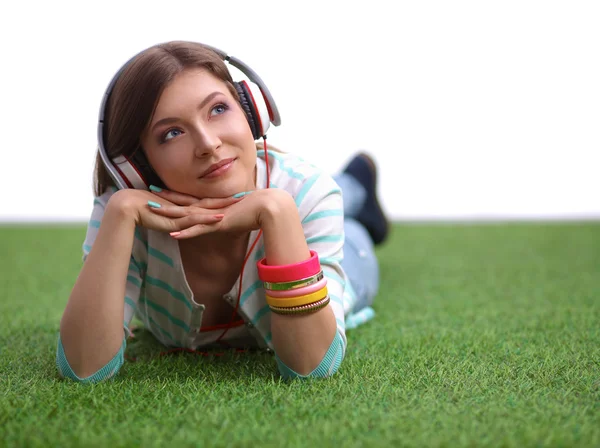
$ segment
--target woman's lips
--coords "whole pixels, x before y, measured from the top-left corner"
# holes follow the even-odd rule
[[[212,165],[207,171],[200,176],[202,178],[213,178],[218,177],[228,172],[233,165],[237,158],[228,158],[230,159],[225,159],[217,163]]]

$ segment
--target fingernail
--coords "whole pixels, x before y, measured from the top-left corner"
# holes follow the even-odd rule
[[[224,214],[217,214],[213,216],[218,219],[222,219],[224,216]]]
[[[244,192],[238,193],[234,195],[233,194],[233,198],[239,198],[251,193],[253,192],[251,191],[246,191],[248,192]]]
[[[148,201],[148,205],[153,208],[160,208],[161,206],[160,204],[152,201]]]
[[[177,231],[178,232],[171,232],[170,235],[171,236],[175,237],[176,236],[180,235],[181,232]]]
[[[162,188],[152,185],[150,185],[149,189],[154,192],[162,192]]]

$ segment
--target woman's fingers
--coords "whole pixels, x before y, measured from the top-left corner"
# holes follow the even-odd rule
[[[235,198],[231,197],[223,198],[206,198],[200,199],[193,196],[168,190],[162,190],[160,191],[152,190],[154,194],[175,204],[182,206],[193,206],[210,209],[216,209],[226,207],[242,200],[245,197]]]
[[[224,208],[242,200],[242,198],[228,199],[208,199],[202,200],[210,206],[201,206],[199,202],[193,205],[187,206],[180,206],[176,205],[162,204],[152,201],[148,201],[148,205],[155,214],[175,218],[198,214],[218,214],[222,212]]]
[[[194,203],[193,206],[212,210],[216,209],[220,209],[231,205],[241,201],[245,198],[243,197],[236,198],[230,197],[226,198],[207,198],[201,199]]]
[[[152,212],[158,215],[174,218],[179,218],[190,215],[193,210],[192,208],[174,205],[167,205],[159,204],[149,200],[148,205]],[[201,214],[196,211],[195,214]]]
[[[224,215],[219,213],[202,212],[199,210],[192,207],[186,207],[163,205],[156,207],[157,203],[149,203],[149,208],[154,214],[169,218],[176,225],[178,229],[183,229],[198,224],[209,224],[220,221]]]
[[[151,187],[151,191],[156,195],[169,201],[175,204],[182,205],[182,206],[191,205],[198,202],[198,198],[189,195],[168,190],[160,189],[155,188],[157,187]]]
[[[215,224],[219,223],[222,219],[224,215],[210,215],[210,222],[200,223],[202,224],[196,224],[189,227],[182,222],[177,224],[182,230],[171,232],[170,231],[170,235],[174,238],[179,239],[183,239],[195,237],[204,234],[213,232],[217,230]]]
[[[177,206],[165,204],[165,205],[150,201],[148,205],[150,209],[154,214],[170,218],[182,218],[188,216],[192,217],[195,216],[209,216],[222,214],[224,210],[216,209],[204,209],[191,206],[188,207],[184,206]],[[156,206],[160,204],[160,208]]]

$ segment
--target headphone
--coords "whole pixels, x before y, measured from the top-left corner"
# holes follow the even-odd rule
[[[279,126],[281,122],[279,111],[271,94],[263,81],[250,67],[240,60],[216,48],[201,43],[204,47],[214,52],[225,62],[237,68],[250,79],[250,83],[244,80],[233,83],[240,99],[240,103],[245,114],[255,140],[264,139],[271,123],[275,126]],[[105,109],[109,97],[117,80],[125,69],[144,50],[128,60],[114,76],[110,82],[103,96],[100,108],[98,127],[98,151],[105,167],[119,189],[131,188],[140,189],[148,189],[150,185],[165,186],[151,166],[142,150],[139,147],[129,159],[121,155],[111,160],[106,150],[104,142],[104,131]]]

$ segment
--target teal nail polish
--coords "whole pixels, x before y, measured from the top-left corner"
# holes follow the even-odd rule
[[[234,195],[233,194],[233,198],[239,198],[251,193],[253,192],[251,191],[246,191],[248,192],[244,192],[238,193]]]
[[[150,185],[149,189],[154,192],[162,192],[162,188],[152,185]]]
[[[153,208],[160,208],[161,206],[160,204],[152,201],[148,201],[148,205]]]

